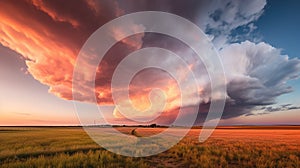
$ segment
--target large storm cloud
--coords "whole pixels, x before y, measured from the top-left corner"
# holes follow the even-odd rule
[[[244,115],[251,115],[254,109],[266,107],[276,103],[276,98],[281,95],[292,92],[292,88],[287,85],[287,81],[297,78],[300,70],[300,61],[296,59],[291,59],[286,55],[281,54],[281,50],[277,49],[266,43],[254,41],[250,34],[256,28],[255,21],[263,14],[266,0],[248,0],[244,1],[234,0],[191,0],[187,1],[175,0],[148,0],[121,0],[117,1],[103,0],[74,1],[70,2],[52,1],[33,0],[29,1],[0,1],[0,43],[22,55],[26,60],[28,71],[34,78],[49,87],[49,92],[61,98],[72,100],[72,76],[77,54],[84,43],[93,32],[112,19],[128,13],[147,10],[154,10],[170,12],[186,18],[198,25],[212,41],[218,51],[223,62],[227,81],[227,99],[223,118],[229,118]],[[157,46],[166,48],[178,53],[201,78],[200,83],[201,93],[201,100],[183,106],[186,111],[186,115],[193,111],[193,107],[200,105],[198,123],[204,118],[210,103],[210,82],[202,63],[194,60],[194,53],[185,46],[177,42],[171,42],[175,39],[155,34],[139,34],[122,40],[108,52],[98,68],[95,93],[99,104],[108,105],[113,105],[110,90],[110,83],[113,72],[119,62],[131,52],[144,47]],[[166,74],[154,70],[150,70],[139,74],[132,83],[131,99],[138,105],[149,104],[147,99],[149,88],[157,87],[166,91],[170,104],[163,115],[158,120],[162,123],[170,123],[177,114],[179,104],[177,98],[179,94],[174,81]],[[85,82],[91,82],[82,80],[82,90],[76,90],[76,94],[81,96],[80,101],[90,102],[91,96],[85,94],[85,89],[95,89],[84,87]],[[241,33],[238,38],[233,33],[235,29],[241,27],[245,28],[244,37],[247,41],[241,41],[234,43],[235,39],[240,39]],[[177,64],[170,59],[161,62],[172,67]],[[114,35],[117,40],[119,35],[123,29],[113,29]],[[115,112],[118,120],[123,117]],[[184,76],[185,70],[179,69]],[[133,23],[133,30],[138,26]],[[86,64],[91,64],[87,60]]]

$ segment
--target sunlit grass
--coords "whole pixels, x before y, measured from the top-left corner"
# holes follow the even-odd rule
[[[136,167],[228,167],[300,167],[300,130],[296,130],[292,128],[286,129],[217,129],[209,140],[204,143],[198,143],[199,129],[193,129],[189,133],[182,141],[167,151],[154,156],[141,158],[134,158],[122,156],[109,152],[102,148],[97,144],[86,134],[82,128],[76,127],[44,127],[0,127],[0,167]],[[148,136],[161,132],[160,128],[136,128],[134,134],[141,136]],[[130,135],[133,128],[119,128],[120,131]],[[153,144],[153,148],[157,147]]]

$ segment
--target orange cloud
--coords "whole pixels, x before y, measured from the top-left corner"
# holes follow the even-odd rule
[[[98,4],[94,8],[104,13],[95,13],[90,9],[92,1],[77,1],[68,4],[69,10],[62,8],[63,3],[56,1],[47,2],[38,0],[16,2],[12,1],[0,2],[1,9],[0,14],[0,34],[1,44],[20,54],[26,58],[26,64],[28,68],[28,72],[37,80],[49,87],[49,91],[59,97],[66,99],[72,99],[72,80],[73,70],[77,55],[82,45],[90,34],[97,29],[100,25],[120,14],[120,10],[116,8],[116,3]],[[77,91],[84,96],[84,91]],[[78,9],[83,10],[78,15]],[[110,7],[105,10],[105,5]],[[103,91],[98,94],[103,96]],[[88,99],[88,97],[83,97],[83,99]],[[88,16],[88,23],[86,18]]]
[[[87,90],[94,90],[99,104],[113,105],[110,83],[114,70],[120,61],[127,55],[133,51],[142,48],[144,34],[138,34],[125,39],[120,39],[125,32],[122,28],[113,28],[112,33],[115,39],[120,42],[115,45],[106,55],[98,67],[95,82],[96,88],[88,88],[86,85],[89,81],[84,78],[86,70],[82,70],[83,78],[79,80],[81,88],[72,92],[73,71],[77,55],[81,47],[90,35],[98,28],[109,20],[122,14],[124,12],[118,6],[116,2],[110,1],[102,4],[98,1],[78,1],[68,4],[69,10],[64,10],[62,2],[33,0],[29,1],[0,1],[1,8],[0,15],[0,43],[22,55],[26,60],[27,70],[35,79],[49,87],[49,92],[61,98],[69,100],[73,99],[73,94],[76,94],[80,101],[91,102],[94,95],[87,95]],[[133,106],[140,111],[147,109],[151,105],[148,96],[152,88],[159,88],[166,94],[166,107],[155,121],[172,121],[177,115],[178,109],[181,105],[180,92],[175,80],[166,75],[162,74],[156,71],[150,70],[142,73],[135,78],[130,86],[130,96]],[[136,25],[132,23],[132,33],[136,33],[144,28],[140,25]],[[127,121],[118,111],[114,111],[114,116],[120,121]],[[188,72],[182,71],[182,80]],[[87,61],[83,63],[88,66],[93,63]],[[146,80],[140,76],[148,76]],[[77,13],[80,8],[80,14]],[[127,101],[125,97],[123,101]]]
[[[34,6],[38,9],[49,15],[54,21],[65,22],[70,24],[74,27],[76,28],[77,27],[80,25],[78,21],[75,19],[68,16],[61,15],[58,13],[52,8],[48,6],[47,6],[45,2],[41,0],[33,0],[31,1]]]

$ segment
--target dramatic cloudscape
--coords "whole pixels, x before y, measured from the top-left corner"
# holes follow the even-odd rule
[[[85,123],[96,123],[101,124],[102,118],[88,117],[92,110],[94,96],[104,115],[112,124],[135,124],[118,111],[112,99],[111,84],[113,73],[121,61],[130,53],[148,47],[161,47],[172,51],[186,62],[186,67],[181,66],[178,61],[170,56],[159,60],[149,57],[136,61],[152,62],[173,68],[180,77],[179,81],[186,81],[184,87],[186,92],[181,103],[180,90],[177,82],[169,73],[153,68],[148,68],[137,73],[130,83],[130,100],[135,108],[141,112],[135,116],[150,118],[156,113],[162,113],[159,117],[149,123],[172,124],[181,108],[184,114],[179,120],[180,125],[185,125],[186,118],[197,112],[196,125],[203,123],[211,103],[211,83],[205,65],[190,48],[177,39],[165,35],[153,33],[139,33],[124,39],[120,39],[125,32],[122,28],[114,27],[110,31],[114,39],[119,40],[106,54],[98,66],[95,80],[90,81],[88,71],[82,70],[82,78],[73,80],[80,80],[80,87],[72,91],[73,72],[79,52],[86,41],[97,29],[114,18],[134,12],[145,11],[160,11],[172,13],[185,18],[198,25],[212,42],[218,52],[223,65],[226,81],[226,99],[224,111],[220,124],[228,125],[235,124],[300,124],[300,78],[300,50],[297,46],[300,42],[300,19],[299,14],[300,3],[293,1],[280,2],[260,0],[191,0],[187,1],[177,0],[138,0],[81,0],[69,2],[42,0],[5,0],[0,2],[0,125],[75,125],[79,124],[73,104],[73,96],[76,95],[76,102],[82,104],[86,113]],[[148,96],[153,88],[161,89],[166,97],[166,104],[163,111],[143,112],[152,105]],[[194,92],[190,89],[192,78],[190,71],[195,72],[198,91]],[[131,31],[135,33],[139,29],[143,29],[143,25],[138,25],[133,22]],[[82,63],[88,67],[96,64],[91,60],[86,60]],[[152,104],[159,103],[161,99],[160,94],[156,94],[155,100]],[[130,101],[120,96],[117,100],[122,103]],[[91,88],[88,84],[95,81],[95,88]],[[188,34],[190,30],[182,30],[182,34]],[[116,89],[126,89],[124,86]],[[88,94],[92,90],[94,95]]]

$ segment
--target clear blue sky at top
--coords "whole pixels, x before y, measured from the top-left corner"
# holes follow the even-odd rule
[[[255,24],[258,28],[257,30],[262,36],[262,41],[270,44],[274,47],[282,49],[282,53],[287,55],[291,58],[300,58],[300,0],[268,0],[265,8],[265,12],[263,14]],[[295,92],[278,97],[278,104],[287,103],[300,104],[300,102],[298,99],[300,95],[300,79],[288,82],[288,84],[292,86]]]
[[[256,23],[258,30],[262,35],[264,41],[268,43],[277,48],[283,48],[283,53],[289,55],[292,59],[292,57],[296,57],[300,58],[300,0],[269,0],[266,5],[264,14],[262,15]]]

